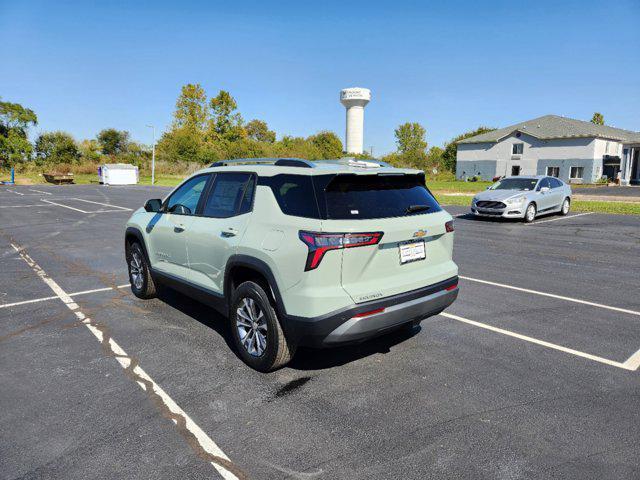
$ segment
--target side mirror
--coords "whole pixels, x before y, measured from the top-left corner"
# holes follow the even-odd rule
[[[487,186],[486,189],[486,190],[490,190],[491,188],[491,186]]]
[[[549,192],[550,188],[545,186],[546,187],[541,187],[540,190],[541,193],[545,193]]]
[[[147,212],[154,213],[156,213],[160,211],[162,206],[162,201],[159,199],[150,199],[145,203],[144,208]]]

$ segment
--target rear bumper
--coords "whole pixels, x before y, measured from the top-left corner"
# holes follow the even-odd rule
[[[409,322],[418,321],[439,313],[454,302],[458,294],[458,277],[453,277],[447,280],[430,286],[378,300],[357,304],[342,310],[318,317],[312,318],[285,316],[284,327],[288,338],[298,345],[311,346],[329,346],[365,340],[384,333]],[[380,308],[385,310],[366,316],[357,316]]]

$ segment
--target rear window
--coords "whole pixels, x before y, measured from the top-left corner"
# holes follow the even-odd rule
[[[327,184],[324,190],[324,202],[326,209],[326,219],[369,219],[406,216],[437,212],[441,210],[440,206],[427,189],[422,175],[347,175],[335,175]]]

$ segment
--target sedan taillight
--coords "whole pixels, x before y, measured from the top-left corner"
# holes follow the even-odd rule
[[[383,232],[356,233],[323,233],[304,231],[299,231],[299,238],[308,246],[308,254],[305,266],[305,271],[312,270],[318,267],[325,253],[330,250],[349,248],[378,244],[383,236]]]
[[[454,231],[454,224],[453,220],[451,220],[445,223],[445,230],[448,234],[449,233]]]

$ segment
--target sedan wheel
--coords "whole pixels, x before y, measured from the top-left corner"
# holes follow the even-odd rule
[[[569,213],[570,207],[570,200],[569,198],[565,198],[562,205],[561,212],[562,215],[566,215]]]
[[[532,203],[527,206],[527,208],[525,212],[525,222],[529,223],[531,222],[535,219],[536,213],[536,208],[535,204]]]

